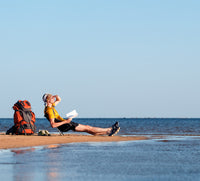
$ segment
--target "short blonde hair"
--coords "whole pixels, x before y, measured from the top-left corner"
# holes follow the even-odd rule
[[[52,94],[47,94],[46,99],[46,103],[49,99],[50,101],[50,99],[52,96]]]

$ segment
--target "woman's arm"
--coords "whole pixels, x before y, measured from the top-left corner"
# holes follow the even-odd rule
[[[72,119],[70,118],[61,122],[56,123],[54,117],[53,119],[49,119],[50,123],[52,128],[55,128],[67,123],[70,123]]]
[[[57,95],[52,96],[56,99],[54,103],[56,107],[56,105],[61,101],[61,98]]]

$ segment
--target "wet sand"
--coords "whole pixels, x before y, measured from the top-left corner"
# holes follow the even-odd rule
[[[111,137],[107,136],[100,136],[84,135],[70,134],[66,134],[63,136],[56,134],[54,134],[50,136],[43,136],[33,135],[29,136],[19,135],[6,135],[3,133],[1,133],[0,136],[0,149],[6,149],[15,148],[28,147],[39,146],[55,144],[75,143],[76,142],[111,142],[140,140],[145,140],[149,138],[142,136],[128,136],[124,137],[120,136],[115,136]]]

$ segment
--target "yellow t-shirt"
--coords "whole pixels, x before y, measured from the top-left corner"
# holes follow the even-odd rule
[[[44,110],[44,114],[49,118],[47,119],[56,119],[60,121],[64,121],[64,120],[58,113],[55,108],[55,104],[53,104],[52,107],[50,107],[46,106]]]

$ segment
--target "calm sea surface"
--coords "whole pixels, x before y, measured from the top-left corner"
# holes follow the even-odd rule
[[[75,143],[59,145],[55,145],[53,148],[43,147],[4,150],[0,150],[0,176],[1,180],[16,181],[25,181],[51,180],[62,181],[66,180],[75,181],[108,181],[106,180],[128,181],[132,180],[137,181],[159,181],[161,180],[172,181],[176,180],[185,181],[189,180],[194,181],[200,181],[200,119],[137,119],[75,119],[74,121],[83,124],[88,124],[94,126],[107,127],[111,125],[116,121],[119,121],[121,128],[119,134],[124,136],[145,135],[149,137],[149,140],[141,141],[116,142],[106,143]],[[57,131],[54,129],[50,128],[48,121],[44,119],[37,119],[37,129],[46,129],[53,133]],[[0,119],[0,132],[5,132],[13,123],[13,119]],[[162,135],[161,138],[156,135]]]
[[[82,119],[74,119],[73,121],[81,124],[85,124],[93,126],[104,127],[109,127],[116,121],[120,122],[121,131],[120,129],[119,135],[145,135],[160,134],[164,135],[168,134],[173,135],[200,135],[200,118],[193,119],[171,118],[162,118],[164,119],[157,118],[153,119],[153,118],[132,118],[127,119],[111,118],[91,118],[89,119],[86,118]],[[37,119],[36,122],[37,130],[42,129],[46,129],[50,131],[55,133],[56,129],[51,128],[49,122],[45,119]],[[13,119],[6,119],[0,118],[0,132],[4,132],[8,129],[13,125]]]

